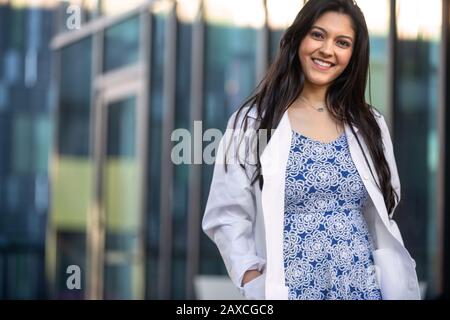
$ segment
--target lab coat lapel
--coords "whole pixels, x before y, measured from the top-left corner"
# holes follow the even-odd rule
[[[378,178],[370,154],[362,136],[358,135],[359,140],[363,148],[369,163],[376,179],[376,183],[373,178],[357,140],[354,135],[349,125],[345,125],[345,130],[351,156],[359,174],[374,205],[381,219],[389,231],[389,223],[387,210],[384,201],[383,193],[377,188]],[[353,126],[354,133],[358,134],[358,127]]]
[[[266,299],[278,299],[282,298],[287,299],[288,291],[285,285],[284,270],[283,247],[284,211],[285,172],[291,144],[292,134],[287,112],[285,112],[277,128],[263,152],[261,156],[261,168],[264,181],[261,198],[266,234],[266,243],[267,257],[271,258],[267,260],[266,289]]]

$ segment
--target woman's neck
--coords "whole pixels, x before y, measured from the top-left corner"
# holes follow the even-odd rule
[[[313,87],[315,86],[305,84],[305,85],[300,95],[302,97],[307,100],[307,101],[313,105],[324,105],[326,97],[327,87]]]

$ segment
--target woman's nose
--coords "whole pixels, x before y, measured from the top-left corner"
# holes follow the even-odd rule
[[[332,50],[333,43],[330,41],[324,41],[321,46],[320,51],[323,55],[328,56],[332,55],[333,51]]]

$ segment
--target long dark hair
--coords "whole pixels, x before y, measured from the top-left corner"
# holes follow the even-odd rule
[[[361,143],[353,129],[353,125],[357,127],[367,145],[379,179],[378,187],[383,194],[386,207],[390,214],[399,198],[391,184],[391,173],[383,151],[383,144],[380,129],[375,118],[374,108],[365,101],[365,92],[369,68],[369,35],[364,16],[361,10],[353,0],[309,0],[300,11],[292,24],[285,32],[281,40],[279,52],[264,78],[255,90],[254,94],[247,99],[238,109],[233,126],[235,130],[241,113],[244,109],[242,129],[247,130],[249,113],[251,109],[256,108],[258,126],[255,130],[266,130],[270,141],[271,129],[276,129],[283,115],[303,90],[304,84],[304,75],[298,55],[298,50],[301,42],[309,32],[315,21],[326,12],[332,11],[346,14],[351,17],[356,36],[352,56],[347,67],[337,79],[329,86],[326,96],[326,105],[332,116],[340,123],[348,124],[356,138],[361,148]],[[260,150],[258,141],[256,169],[251,180],[252,186],[257,180],[261,189],[263,185],[263,177],[261,173]],[[363,149],[361,149],[372,175],[376,180]]]

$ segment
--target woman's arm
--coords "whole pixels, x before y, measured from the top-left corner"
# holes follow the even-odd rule
[[[247,172],[236,162],[236,148],[244,145],[239,145],[238,135],[226,134],[221,140],[217,154],[215,166],[208,199],[202,223],[203,230],[213,242],[217,245],[231,279],[236,286],[241,288],[243,284],[256,277],[256,270],[262,270],[266,261],[257,255],[254,237],[254,228],[256,213],[256,199]],[[223,159],[225,150],[227,150],[227,172],[222,161],[217,161]],[[227,128],[231,130],[236,113],[229,120]],[[237,121],[237,128],[240,128],[240,121]],[[231,147],[227,148],[230,140]]]

